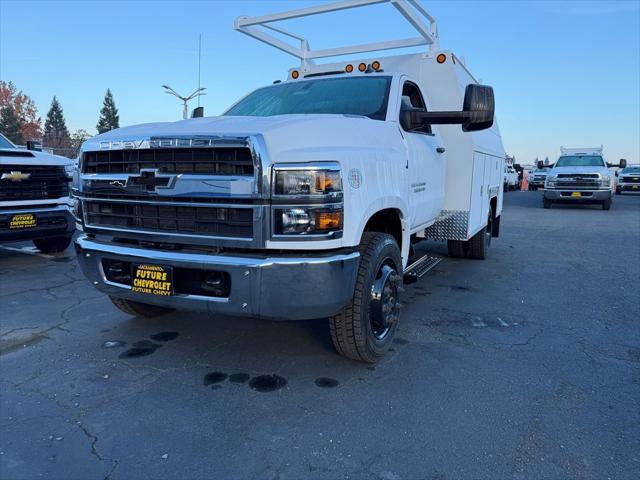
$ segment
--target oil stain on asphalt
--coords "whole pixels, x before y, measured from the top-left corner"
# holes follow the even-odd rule
[[[207,386],[220,383],[224,381],[229,377],[226,373],[220,372],[214,371],[216,372],[211,372],[205,375],[203,383],[206,387]]]
[[[333,388],[338,386],[339,382],[337,380],[330,378],[324,377],[320,377],[316,379],[314,383],[319,387],[324,388]]]
[[[127,359],[134,358],[151,355],[159,348],[163,346],[162,345],[154,343],[148,340],[143,340],[134,343],[132,348],[127,350],[119,355],[119,358]]]
[[[270,375],[263,375],[255,377],[249,381],[249,386],[254,390],[260,392],[272,392],[281,389],[287,385],[287,380],[277,375],[274,374]]]
[[[164,342],[171,341],[177,338],[179,334],[178,332],[159,332],[161,333],[154,334],[149,337],[153,340],[156,341]]]

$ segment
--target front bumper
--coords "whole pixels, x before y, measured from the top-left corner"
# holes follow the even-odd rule
[[[640,193],[640,184],[624,184],[618,183],[617,187],[619,191],[623,191],[628,192],[628,191]]]
[[[544,190],[544,198],[555,201],[586,202],[600,202],[611,198],[612,194],[612,190],[583,190],[553,189],[547,189]],[[573,192],[579,192],[581,196],[573,196]]]
[[[75,221],[67,205],[57,205],[52,207],[34,206],[34,208],[6,209],[0,210],[0,242],[21,241],[61,236],[71,235],[75,229]],[[9,228],[11,220],[15,215],[24,215],[31,214],[36,218],[36,227],[13,229]]]
[[[207,311],[212,313],[284,320],[303,320],[327,317],[336,314],[349,302],[353,295],[359,261],[359,252],[308,255],[234,256],[147,249],[101,241],[87,236],[80,236],[75,244],[80,265],[84,273],[97,289],[111,296],[170,308]],[[130,286],[108,280],[104,268],[105,260],[158,265],[192,271],[225,272],[230,283],[229,294],[224,297],[184,294],[175,294],[171,296],[157,296],[132,292]]]

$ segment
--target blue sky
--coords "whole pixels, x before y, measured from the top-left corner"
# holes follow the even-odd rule
[[[209,89],[202,101],[206,115],[216,115],[248,91],[286,76],[287,68],[296,64],[294,58],[232,30],[234,18],[240,15],[257,15],[315,4],[319,1],[215,1],[181,2],[24,1],[0,0],[0,79],[13,82],[35,100],[43,118],[54,94],[60,99],[70,130],[81,128],[94,132],[104,93],[110,87],[120,112],[121,125],[181,119],[181,108],[177,99],[165,94],[159,85],[167,83],[183,94],[197,87],[197,57],[198,33],[202,33],[202,85]],[[634,163],[640,162],[640,0],[606,1],[549,1],[422,1],[438,21],[441,47],[463,55],[471,71],[496,90],[497,111],[506,149],[525,164],[537,156],[555,158],[560,146],[604,146],[609,161],[623,157]],[[307,34],[314,49],[414,35],[390,5],[381,5],[288,22],[281,26]]]

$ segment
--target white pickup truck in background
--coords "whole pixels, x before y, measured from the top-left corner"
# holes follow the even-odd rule
[[[75,222],[70,212],[71,207],[70,186],[75,167],[72,160],[40,151],[18,148],[0,133],[0,243],[30,240],[41,252],[50,253],[62,251],[69,246],[75,229]]]
[[[561,154],[551,170],[547,174],[543,196],[543,208],[550,208],[554,202],[580,203],[584,204],[593,203],[600,204],[603,210],[609,210],[612,203],[614,184],[614,175],[609,169],[613,167],[626,168],[626,160],[622,159],[615,165],[604,161],[602,146],[598,148],[567,148],[561,147]],[[542,168],[544,164],[540,161],[537,167]]]
[[[307,42],[270,23],[354,7],[345,3],[327,4],[261,17],[236,19],[236,29],[299,58],[301,64],[289,70],[286,81],[250,92],[220,116],[121,128],[87,140],[82,149],[76,193],[80,203],[83,233],[75,243],[84,274],[121,309],[133,315],[151,316],[175,309],[199,309],[219,314],[295,320],[328,317],[333,342],[340,355],[371,363],[385,354],[399,324],[403,279],[417,279],[439,261],[431,255],[415,256],[413,245],[425,239],[447,240],[450,256],[484,260],[493,237],[499,234],[505,152],[495,118],[493,89],[480,85],[457,55],[439,48],[436,22],[419,4],[394,0],[392,4],[420,34],[418,38],[311,51]],[[424,52],[384,57],[361,57],[361,53],[428,44]],[[351,60],[319,65],[317,59],[349,55]],[[273,30],[297,40],[294,46],[273,35]],[[356,6],[381,2],[361,1]]]

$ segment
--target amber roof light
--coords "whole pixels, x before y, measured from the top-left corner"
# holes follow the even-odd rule
[[[348,64],[347,66],[346,64],[345,70],[348,74],[349,73],[353,72],[353,68],[354,69],[352,64]]]
[[[300,78],[299,77],[299,72],[297,70],[293,70],[291,73],[291,77],[294,79]]]
[[[364,63],[360,63],[358,67],[358,68],[360,72],[364,72],[367,68],[367,65]]]
[[[437,62],[441,64],[443,64],[446,60],[446,55],[442,53],[437,56]]]
[[[379,70],[381,66],[380,62],[376,60],[377,61],[373,61],[371,65],[372,68],[377,71],[378,70]]]

